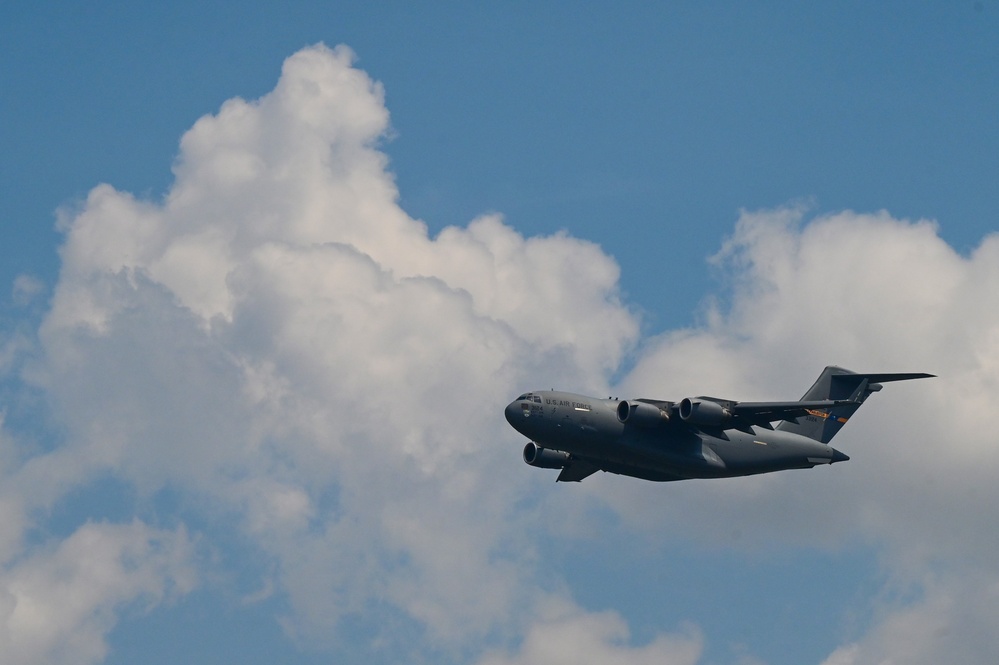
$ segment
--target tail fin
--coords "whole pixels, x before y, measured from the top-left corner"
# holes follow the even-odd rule
[[[794,421],[783,421],[776,429],[801,435],[828,444],[853,414],[860,407],[870,394],[881,390],[881,384],[887,382],[932,377],[933,375],[922,373],[892,373],[860,374],[835,366],[827,366],[811,388],[806,392],[801,401],[834,400],[842,400],[848,403],[823,410],[810,410],[807,416],[799,418]]]

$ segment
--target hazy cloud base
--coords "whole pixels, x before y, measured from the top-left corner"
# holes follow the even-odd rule
[[[707,300],[702,325],[640,340],[638,314],[617,295],[619,268],[597,245],[567,235],[525,238],[493,214],[429,237],[426,226],[399,209],[397,190],[379,143],[390,127],[381,87],[353,66],[350,50],[318,46],[289,57],[274,91],[254,103],[234,98],[183,136],[172,188],[162,202],[143,201],[103,184],[63,218],[62,271],[33,349],[16,346],[24,383],[46,396],[60,443],[33,448],[11,427],[3,434],[0,503],[0,647],[8,663],[99,662],[123,607],[150,610],[216,578],[220,532],[252,545],[246,559],[267,562],[246,593],[255,603],[279,599],[281,626],[305,648],[338,649],[345,621],[365,626],[375,658],[434,654],[484,664],[554,662],[701,662],[707,627],[667,626],[650,642],[635,644],[614,609],[578,607],[568,581],[543,576],[538,543],[557,511],[567,538],[576,524],[613,517],[646,542],[726,543],[735,529],[748,536],[735,546],[875,547],[890,580],[874,622],[828,657],[831,664],[977,662],[999,648],[991,627],[999,616],[995,474],[999,460],[984,420],[999,386],[999,242],[989,236],[970,257],[956,254],[926,221],[895,220],[888,214],[841,213],[807,220],[804,207],[744,213],[712,264],[726,283],[725,302]],[[706,392],[747,399],[794,398],[831,361],[864,371],[932,371],[942,376],[930,382],[886,387],[836,440],[855,460],[837,468],[733,481],[665,485],[595,478],[569,492],[521,465],[517,437],[502,420],[502,406],[521,390],[554,384],[582,391],[672,397]],[[109,478],[132,488],[137,506],[170,504],[121,522],[85,522],[66,535],[48,532],[47,517],[66,497]],[[193,514],[213,528],[192,536],[183,516]],[[630,356],[635,366],[616,387],[610,379]],[[40,287],[25,278],[14,291],[25,300]]]

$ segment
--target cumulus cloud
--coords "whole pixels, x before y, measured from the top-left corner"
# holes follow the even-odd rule
[[[802,209],[745,213],[715,261],[732,285],[729,307],[716,307],[699,328],[669,333],[646,343],[643,355],[623,384],[633,393],[715,390],[742,399],[797,398],[827,362],[862,371],[928,371],[941,375],[935,379],[888,385],[868,403],[842,432],[836,442],[862,462],[835,468],[838,475],[861,490],[847,497],[857,509],[823,521],[823,530],[840,525],[879,540],[889,536],[899,551],[926,550],[927,554],[949,555],[956,546],[964,555],[983,551],[986,540],[964,537],[937,542],[941,529],[953,530],[962,513],[992,520],[972,507],[995,492],[988,478],[999,464],[999,454],[981,420],[996,392],[999,366],[992,361],[999,319],[996,297],[999,237],[988,237],[969,257],[960,256],[939,237],[932,222],[895,220],[886,213],[863,215],[849,212],[822,216],[802,225]],[[763,480],[776,487],[825,479],[824,470],[809,474],[779,474]],[[748,491],[758,483],[726,483],[730,491]],[[819,483],[810,494],[827,491],[826,483]]]
[[[492,653],[479,660],[477,665],[613,665],[617,664],[642,665],[695,665],[700,659],[702,652],[702,638],[694,628],[688,628],[684,633],[673,635],[659,635],[646,645],[634,646],[628,644],[630,635],[626,624],[616,612],[587,613],[564,601],[548,600],[539,610],[537,619],[528,631],[518,651],[513,654]]]
[[[540,378],[601,388],[638,336],[638,318],[617,298],[618,266],[597,245],[565,235],[525,238],[493,214],[430,237],[425,225],[399,209],[397,190],[379,145],[390,125],[381,87],[353,65],[350,49],[317,46],[288,58],[275,91],[256,101],[229,100],[217,114],[201,118],[182,139],[172,187],[161,202],[140,200],[109,185],[96,186],[79,208],[62,213],[61,273],[38,335],[40,350],[24,376],[47,395],[66,435],[57,449],[26,462],[20,473],[32,504],[44,508],[110,474],[152,502],[164,488],[221,529],[235,516],[236,530],[271,564],[261,585],[287,598],[286,631],[303,642],[328,642],[344,618],[393,614],[445,649],[466,649],[483,636],[507,629],[513,610],[534,603],[533,548],[513,512],[524,486],[513,433],[506,430],[499,405]],[[28,478],[42,478],[45,486],[32,488]],[[108,588],[104,605],[116,606]]]
[[[138,609],[149,609],[168,597],[188,592],[195,583],[195,574],[190,565],[190,544],[183,529],[174,532],[154,529],[136,521],[130,524],[85,524],[64,540],[39,552],[34,552],[6,567],[0,575],[0,652],[11,665],[42,663],[92,663],[102,660],[108,649],[105,638],[116,623],[116,611],[125,605],[139,605]]]
[[[795,399],[826,363],[839,364],[858,371],[928,371],[940,375],[936,379],[888,385],[861,410],[835,442],[854,459],[844,466],[705,486],[692,483],[681,490],[686,502],[651,508],[647,488],[624,485],[592,487],[642,533],[680,533],[712,543],[731,544],[735,532],[740,546],[771,548],[774,543],[837,548],[854,541],[877,547],[890,582],[885,591],[902,586],[913,590],[879,606],[881,618],[869,636],[837,652],[828,662],[932,662],[966,639],[962,653],[996,653],[999,642],[975,617],[994,623],[999,614],[999,569],[993,554],[999,543],[999,515],[988,507],[999,501],[999,454],[988,421],[992,403],[999,399],[999,345],[999,236],[988,236],[970,255],[961,256],[939,237],[935,223],[894,219],[887,213],[836,213],[805,220],[805,208],[745,212],[713,262],[731,290],[709,310],[701,327],[668,333],[647,342],[634,371],[623,380],[631,394],[695,394],[709,390],[739,399]],[[902,634],[921,636],[907,643]],[[946,571],[940,580],[928,573]]]
[[[930,575],[919,587],[919,600],[902,606],[880,607],[881,615],[871,630],[859,640],[839,648],[824,661],[823,665],[876,665],[895,662],[922,665],[943,662],[968,663],[989,662],[996,654],[995,622],[999,605],[999,581],[994,574],[975,569],[963,569],[958,575],[953,570],[944,575]]]

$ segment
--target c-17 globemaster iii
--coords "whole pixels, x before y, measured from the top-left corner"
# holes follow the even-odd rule
[[[700,396],[674,402],[642,398],[629,400],[600,399],[554,390],[524,393],[506,407],[505,417],[516,430],[531,439],[522,451],[525,462],[536,467],[562,470],[556,481],[580,481],[599,470],[655,481],[744,476],[788,469],[808,468],[850,459],[828,443],[866,399],[888,382],[933,377],[924,373],[857,373],[829,365],[799,402],[743,402]]]

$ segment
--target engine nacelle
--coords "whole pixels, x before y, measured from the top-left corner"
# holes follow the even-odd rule
[[[679,405],[679,413],[681,420],[690,424],[708,427],[725,427],[730,421],[732,416],[730,412],[720,404],[707,400],[684,398]]]
[[[651,404],[640,402],[621,401],[618,405],[617,410],[617,417],[621,423],[632,424],[642,427],[655,427],[667,423],[669,419],[668,413]]]
[[[540,468],[563,469],[570,460],[570,455],[566,452],[542,448],[533,442],[528,442],[525,446],[523,453],[524,461],[529,465]]]

